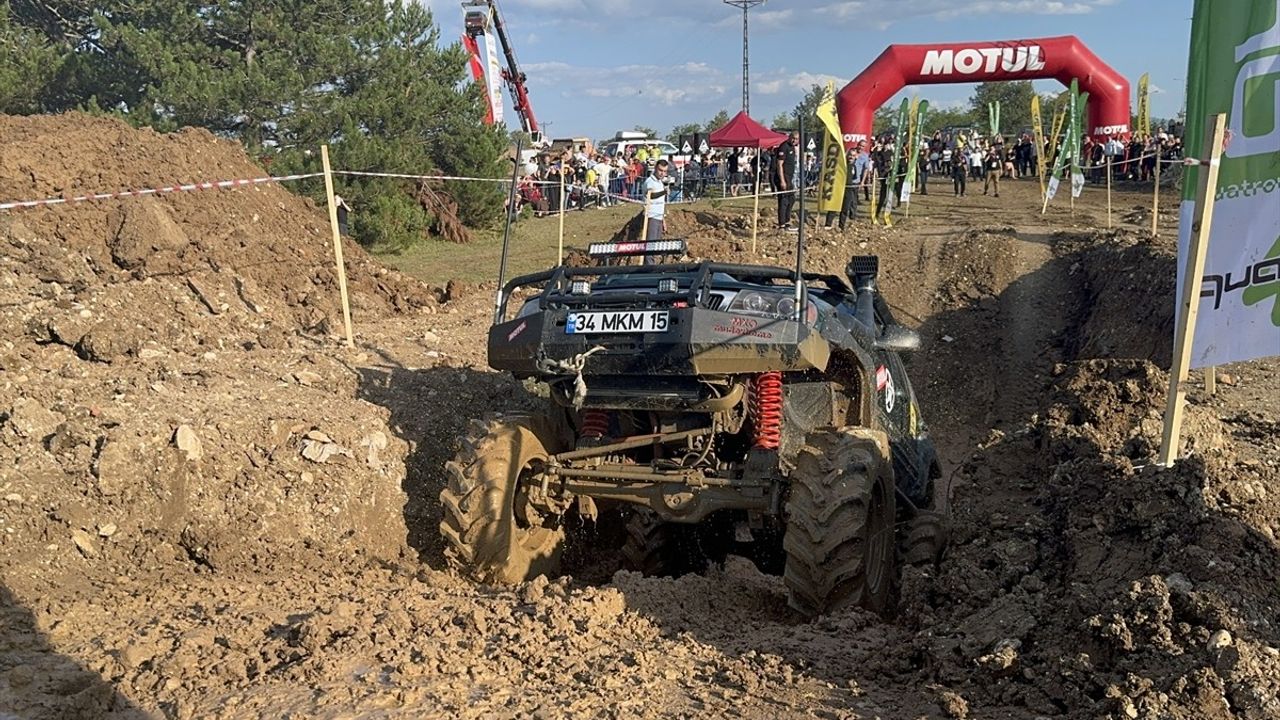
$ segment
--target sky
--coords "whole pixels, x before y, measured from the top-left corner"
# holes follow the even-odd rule
[[[750,12],[750,115],[765,123],[794,107],[812,85],[834,80],[837,90],[860,73],[890,44],[1003,40],[1073,35],[1129,81],[1136,98],[1138,76],[1150,72],[1152,117],[1171,118],[1183,108],[1192,0],[768,0]],[[742,108],[742,11],[717,0],[499,0],[537,119],[549,137],[611,138],[616,131],[645,125],[664,135],[677,124],[707,122],[722,108],[732,115]],[[973,84],[910,86],[899,94],[927,98],[934,107],[964,107],[973,90]],[[463,12],[459,0],[416,0],[431,8],[446,43],[461,36]],[[1057,92],[1062,86],[1052,79],[1034,83],[1040,92]],[[510,127],[517,127],[508,94],[503,94]]]

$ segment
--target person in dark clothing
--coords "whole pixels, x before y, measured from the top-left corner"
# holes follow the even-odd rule
[[[887,201],[890,190],[888,183],[893,170],[889,167],[892,157],[890,151],[886,148],[882,148],[876,160],[876,166],[879,170],[879,175],[877,179],[875,216],[879,217],[882,213]]]
[[[839,229],[843,231],[848,223],[856,217],[858,202],[857,198],[859,187],[863,181],[863,177],[867,174],[869,163],[869,156],[862,151],[863,143],[858,141],[847,153],[847,165],[848,169],[844,193],[839,218]],[[824,227],[831,229],[836,213],[827,211]]]
[[[927,195],[927,183],[930,171],[930,152],[926,149],[922,149],[919,155],[918,162],[919,186],[921,195]]]
[[[989,148],[986,157],[986,163],[987,169],[984,178],[984,186],[983,193],[985,196],[993,185],[994,187],[994,197],[999,197],[999,182],[1003,172],[1005,160],[1004,144],[997,139]]]
[[[965,191],[967,178],[966,162],[965,157],[962,153],[957,153],[957,158],[952,162],[951,171],[953,182],[954,195],[962,197],[965,195]]]
[[[796,144],[798,140],[798,134],[792,130],[785,142],[778,146],[774,154],[773,177],[778,193],[778,221],[780,229],[789,230],[792,209],[796,200],[797,158]]]

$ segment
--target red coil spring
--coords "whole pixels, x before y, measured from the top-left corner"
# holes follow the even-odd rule
[[[782,418],[782,373],[777,371],[762,373],[756,378],[753,387],[751,409],[754,423],[754,448],[759,449],[773,450],[780,447]]]
[[[581,421],[580,439],[593,438],[598,439],[603,437],[607,434],[609,427],[609,415],[607,411],[596,409],[583,410]]]

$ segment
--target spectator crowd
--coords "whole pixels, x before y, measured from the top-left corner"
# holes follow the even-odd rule
[[[611,206],[624,201],[644,202],[646,180],[652,178],[662,154],[657,145],[640,143],[615,156],[582,145],[538,153],[525,160],[517,187],[519,207],[530,206],[536,215],[556,213],[561,208],[576,210]],[[816,152],[802,152],[796,132],[790,132],[787,141],[772,150],[759,152],[743,148],[696,153],[676,159],[666,171],[664,201],[681,202],[713,195],[729,197],[754,194],[757,177],[761,182],[760,191],[777,195],[779,229],[796,230],[791,216],[797,187],[815,188],[820,170]],[[912,194],[928,195],[931,176],[949,182],[954,196],[965,197],[981,183],[983,194],[999,197],[1001,181],[1038,177],[1038,159],[1044,156],[1046,171],[1052,170],[1056,151],[1047,137],[1039,147],[1028,129],[1009,142],[1001,134],[985,137],[975,129],[941,129],[915,147],[917,168]],[[887,132],[848,150],[849,168],[844,205],[838,213],[828,213],[825,224],[830,228],[838,216],[841,229],[856,215],[859,202],[876,202],[876,215],[898,203],[910,158],[906,152],[898,153],[896,172],[889,172],[895,153],[896,136]],[[1087,181],[1103,183],[1109,166],[1115,181],[1151,182],[1157,174],[1157,156],[1166,164],[1181,161],[1181,139],[1161,129],[1151,136],[1133,136],[1126,142],[1119,138],[1087,139],[1081,151]]]

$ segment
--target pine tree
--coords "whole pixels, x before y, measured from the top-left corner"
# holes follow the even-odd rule
[[[0,108],[14,113],[99,108],[165,131],[193,125],[242,141],[251,153],[270,162],[274,172],[317,169],[313,151],[328,142],[335,168],[495,178],[508,167],[499,162],[506,145],[504,133],[483,125],[484,103],[480,88],[465,82],[465,52],[457,45],[438,47],[439,34],[429,11],[409,0],[12,0],[12,11],[0,17]],[[416,241],[433,220],[417,202],[415,184],[404,181],[341,178],[339,191],[355,206],[354,232],[362,242],[402,246]],[[458,202],[460,219],[473,226],[493,222],[502,209],[499,184],[451,182],[444,188]],[[20,79],[33,68],[49,68],[39,80],[22,89]],[[303,187],[319,196],[318,182]]]

